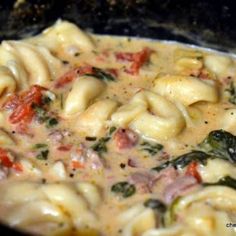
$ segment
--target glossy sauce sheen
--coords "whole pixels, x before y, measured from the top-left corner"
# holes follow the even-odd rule
[[[14,141],[14,145],[0,146],[13,154],[19,164],[24,159],[33,164],[31,168],[39,170],[38,174],[32,171],[26,171],[23,166],[20,170],[10,168],[8,176],[0,181],[0,194],[9,186],[16,181],[29,181],[47,185],[51,183],[60,182],[67,183],[88,182],[94,184],[99,190],[101,201],[96,207],[89,206],[97,218],[97,224],[93,233],[81,233],[80,230],[76,231],[74,226],[64,235],[122,235],[125,226],[119,222],[118,216],[136,204],[143,204],[147,199],[152,198],[164,200],[163,196],[164,180],[157,181],[149,192],[136,186],[136,191],[132,196],[125,198],[111,191],[111,186],[118,182],[129,180],[133,173],[152,173],[151,169],[168,160],[196,149],[197,145],[207,136],[210,131],[221,129],[227,126],[222,119],[228,109],[235,108],[235,105],[229,102],[229,94],[226,90],[234,80],[236,72],[235,60],[231,58],[224,71],[217,74],[211,71],[211,68],[206,66],[204,59],[207,55],[217,55],[217,53],[179,44],[123,37],[100,36],[92,35],[92,40],[96,46],[90,51],[79,50],[72,53],[59,47],[52,54],[61,60],[61,66],[56,72],[56,78],[48,80],[43,86],[56,95],[55,99],[45,106],[51,117],[56,117],[58,124],[49,128],[43,123],[38,122],[35,117],[28,124],[28,133],[18,133],[17,124],[13,124],[8,120],[12,110],[2,108],[2,128]],[[212,74],[207,79],[215,81],[217,90],[218,98],[217,102],[200,101],[189,106],[195,111],[190,124],[186,124],[176,136],[165,139],[155,139],[144,135],[138,130],[132,130],[129,126],[120,127],[112,123],[110,117],[96,137],[90,135],[78,128],[77,123],[78,115],[67,118],[63,115],[66,99],[75,81],[81,79],[77,75],[74,80],[56,89],[56,84],[64,74],[76,68],[85,66],[91,66],[102,69],[114,77],[116,81],[105,81],[106,87],[96,98],[89,102],[89,106],[102,99],[111,99],[117,102],[117,108],[129,102],[133,96],[141,91],[153,91],[155,80],[160,77],[167,75],[179,75],[186,76],[193,75],[200,80],[205,80],[199,74],[204,69]],[[100,153],[96,153],[102,161],[102,167],[93,166],[89,162],[72,165],[73,152],[81,152],[92,148],[99,139],[108,136],[112,126],[117,130],[110,135],[110,139],[105,144],[108,151]],[[201,53],[202,67],[197,71],[176,70],[176,51],[188,51]],[[117,59],[116,53],[135,53],[140,52],[147,47],[151,52],[148,58],[134,74],[127,72],[131,66],[133,62],[128,60]],[[129,148],[119,148],[116,138],[117,132],[122,128],[125,133],[127,129],[133,131],[138,138]],[[39,222],[34,225],[16,226],[28,231],[43,234],[40,227],[50,227],[50,223]],[[143,149],[143,142],[163,144],[163,149],[152,155]],[[17,204],[8,205],[0,198],[0,217],[4,222],[4,216],[13,209],[17,208]],[[62,163],[65,169],[65,177],[59,177],[49,169],[58,161]],[[32,147],[36,144],[47,144],[48,156],[43,160],[36,157],[39,151],[46,148],[36,150]],[[227,128],[229,132],[236,134],[236,126]],[[24,42],[31,43],[37,43],[37,38],[32,38]],[[1,100],[2,106],[6,103],[7,99],[5,93]],[[196,191],[203,188],[199,185],[192,189]],[[58,140],[55,135],[64,136]],[[143,235],[138,232],[129,235]],[[22,92],[18,90],[13,93],[19,94]],[[29,91],[30,86],[24,90]]]

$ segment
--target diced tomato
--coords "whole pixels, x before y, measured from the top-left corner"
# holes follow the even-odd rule
[[[10,115],[9,119],[12,124],[15,124],[20,122],[24,122],[29,123],[32,119],[35,113],[33,109],[33,104],[38,105],[40,105],[42,101],[42,91],[47,89],[38,85],[35,85],[31,87],[29,91],[23,92],[23,93],[19,95],[15,95],[9,98],[9,100],[5,103],[3,107],[7,109],[11,109],[12,111],[11,115]]]
[[[108,72],[115,77],[118,77],[118,70],[114,68],[110,68],[106,70]]]
[[[5,167],[15,169],[13,170],[19,171],[23,171],[23,168],[21,164],[22,163],[14,162],[11,160],[7,151],[1,148],[0,149],[0,164]]]
[[[56,88],[60,88],[66,85],[74,80],[77,76],[81,76],[85,74],[91,74],[93,71],[92,66],[88,65],[84,66],[83,66],[75,68],[69,71],[60,77],[57,81],[55,85]]]
[[[202,180],[200,175],[197,169],[198,163],[196,162],[191,162],[188,166],[185,174],[191,176],[192,176],[200,183]]]
[[[19,121],[23,121],[30,122],[32,118],[34,115],[34,111],[31,106],[31,104],[22,104],[18,106],[13,112],[10,116],[9,119],[12,124],[15,124],[21,122]]]
[[[85,167],[86,166],[82,163],[76,160],[72,160],[71,163],[72,169],[80,169]]]
[[[72,145],[70,144],[66,144],[68,145],[62,145],[57,148],[57,150],[62,151],[70,151],[72,147]]]
[[[19,104],[19,100],[17,95],[13,95],[9,97],[7,101],[3,106],[5,109],[15,109]]]
[[[4,166],[10,168],[12,167],[13,163],[10,159],[8,155],[7,151],[1,148],[0,149],[0,163]]]
[[[117,60],[132,61],[134,61],[134,54],[136,53],[122,52],[118,52],[114,54],[116,55],[115,56]]]
[[[145,47],[144,49],[139,52],[135,53],[131,53],[127,52],[125,53],[119,52],[115,54],[116,59],[119,60],[129,61],[132,62],[131,67],[125,70],[125,71],[133,75],[137,75],[139,73],[139,69],[149,60],[150,56],[153,51],[149,48]]]
[[[23,167],[21,163],[17,162],[15,163],[13,163],[12,168],[13,169],[19,172],[22,172],[23,171]]]

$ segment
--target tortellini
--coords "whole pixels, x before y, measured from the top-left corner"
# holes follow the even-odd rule
[[[97,219],[93,213],[89,211],[86,201],[84,201],[83,197],[80,196],[69,186],[61,184],[52,184],[50,185],[46,185],[42,186],[42,190],[46,195],[52,204],[60,206],[71,216],[72,220],[76,227],[82,228],[86,226],[87,225],[91,225],[89,226],[94,227]]]
[[[202,203],[206,202],[210,205],[216,209],[224,211],[236,212],[236,191],[233,189],[228,187],[222,186],[213,186],[209,187],[206,187],[202,190],[195,192],[184,197],[179,199],[179,200],[176,204],[172,213],[172,218],[175,218],[177,213],[181,212],[189,207],[189,206],[198,202],[202,202]]]
[[[221,186],[217,186],[215,187],[208,187],[204,188],[204,189],[181,198],[173,203],[166,215],[165,221],[165,225],[169,227],[162,229],[151,229],[145,232],[142,236],[183,236],[187,235],[196,236],[231,236],[235,235],[234,229],[229,229],[225,225],[233,220],[229,217],[231,213],[235,213],[236,209],[236,191],[230,188]],[[177,214],[182,220],[179,222],[175,222],[177,219]]]
[[[184,119],[181,113],[174,104],[165,98],[157,94],[153,93],[149,91],[141,91],[134,96],[130,102],[130,104],[120,108],[117,112],[113,114],[112,118],[112,122],[119,125],[127,122],[129,126],[146,137],[153,139],[167,139],[176,136],[180,132],[181,132],[185,125]],[[125,115],[127,117],[121,117]]]
[[[54,163],[50,169],[48,174],[54,179],[59,180],[65,180],[67,176],[65,167],[62,161],[58,161]]]
[[[208,55],[204,57],[204,63],[207,68],[214,73],[219,77],[224,76],[228,76],[232,74],[231,69],[233,64],[232,60],[228,57],[219,55]]]
[[[201,68],[202,70],[203,64],[202,60],[203,56],[202,53],[198,51],[187,50],[183,49],[178,49],[174,52],[175,62],[175,66],[174,68],[177,73],[182,75],[186,75],[187,76],[192,74],[195,75],[199,74],[200,70]]]
[[[69,93],[66,99],[64,109],[63,115],[67,118],[69,118],[77,115],[82,112],[92,103],[94,99],[102,93],[106,86],[105,83],[93,77],[89,76],[82,76],[78,78],[77,77],[73,84],[72,89]]]
[[[0,67],[0,96],[4,94],[2,93],[6,93],[6,94],[14,92],[16,90],[17,84],[13,74],[12,73],[7,67],[1,66]]]
[[[96,186],[88,183],[80,183],[72,184],[66,183],[44,184],[22,181],[18,181],[14,182],[10,181],[1,186],[0,198],[2,203],[10,209],[4,217],[0,217],[3,221],[12,226],[21,228],[27,230],[29,227],[45,224],[45,233],[52,235],[59,233],[71,232],[74,226],[78,231],[87,230],[87,228],[96,229],[97,216],[90,210],[90,207],[94,207],[101,203],[101,196]],[[63,222],[63,227],[59,227],[57,226]],[[37,235],[40,232],[36,232]]]
[[[11,72],[11,79],[16,80],[19,87],[21,89],[27,88],[27,86],[33,84],[46,85],[47,82],[56,78],[60,67],[61,67],[61,62],[55,57],[45,48],[41,46],[37,46],[29,43],[18,41],[3,41],[1,45],[0,60],[0,64],[8,68]]]
[[[101,136],[105,131],[106,125],[108,125],[107,122],[112,114],[116,109],[118,105],[116,101],[108,99],[103,99],[105,100],[100,100],[97,102],[88,107],[88,109],[81,113],[78,117],[76,123],[77,123],[76,127],[79,131],[81,133],[86,135],[95,136]]]
[[[208,160],[207,165],[200,165],[198,168],[198,170],[200,174],[203,181],[204,182],[217,182],[219,179],[224,177],[225,176],[231,176],[232,178],[236,178],[236,170],[235,166],[228,162],[224,160],[218,159],[214,159],[212,160]]]
[[[149,208],[146,208],[142,205],[136,205],[123,213],[118,217],[119,223],[123,224],[124,230],[123,228],[122,236],[139,236],[143,235],[143,233],[150,229],[151,229],[155,228],[156,224],[156,218],[155,214],[153,210]]]
[[[211,206],[199,204],[194,205],[189,207],[189,208],[185,213],[187,216],[182,224],[177,224],[173,226],[163,229],[152,229],[146,232],[141,236],[223,236],[221,235],[228,236],[232,236],[236,234],[232,230],[226,227],[226,224],[230,222],[230,217],[224,212],[214,210]]]
[[[167,76],[160,77],[155,80],[154,83],[153,91],[159,93],[159,94],[168,98],[173,101],[180,101],[183,105],[188,106],[200,101],[213,102],[217,102],[219,97],[217,88],[215,82],[211,80],[201,80],[195,77],[189,76],[190,77],[185,76],[181,76],[165,75]]]
[[[67,50],[70,50],[70,48],[75,47],[80,50],[85,51],[90,51],[94,49],[95,48],[95,44],[90,36],[84,32],[78,27],[74,24],[71,23],[67,21],[58,20],[54,25],[44,31],[43,31],[42,35],[29,39],[30,42],[32,42],[43,45],[49,48],[50,50],[55,51],[60,47],[61,47]]]
[[[220,121],[221,128],[235,135],[236,135],[236,109],[234,108],[230,108],[232,109],[225,110],[223,115],[222,118],[221,123]]]

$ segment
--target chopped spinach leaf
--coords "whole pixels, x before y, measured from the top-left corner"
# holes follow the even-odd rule
[[[102,137],[104,138],[100,138],[96,143],[91,146],[92,149],[97,152],[101,154],[102,153],[107,152],[107,149],[106,144],[110,139],[110,137]]]
[[[98,79],[105,81],[115,81],[115,79],[110,73],[106,72],[105,71],[101,69],[96,67],[92,67],[92,72],[91,74],[89,73],[85,75],[96,77]]]
[[[109,135],[111,135],[116,131],[116,127],[112,126],[109,131]]]
[[[103,152],[107,152],[107,150],[106,143],[111,139],[111,135],[113,134],[116,129],[116,127],[111,127],[107,135],[107,136],[101,138],[95,143],[91,146],[92,149],[100,154],[105,153]]]
[[[229,95],[229,100],[228,101],[233,104],[236,104],[236,87],[235,87],[233,82],[231,82],[230,85],[231,86],[227,89],[225,90],[229,93],[230,97]]]
[[[203,186],[219,186],[217,185],[226,186],[232,188],[236,190],[236,179],[233,178],[229,176],[226,176],[222,178],[217,182],[213,183],[203,183]]]
[[[52,100],[49,96],[43,96],[42,100],[42,104],[45,105],[49,104],[53,101]]]
[[[47,113],[44,109],[39,106],[35,105],[33,105],[33,108],[36,113],[36,116],[40,123],[41,121],[42,123],[46,121],[48,118]]]
[[[41,106],[33,105],[33,108],[36,113],[36,116],[39,122],[42,123],[46,123],[46,127],[49,128],[51,128],[58,124],[58,120],[56,118],[52,117],[49,116],[47,111],[40,107]]]
[[[60,94],[60,108],[63,109],[64,108],[64,104],[63,99],[64,101],[63,96],[63,94]]]
[[[97,138],[95,137],[86,136],[85,139],[88,141],[96,141]]]
[[[36,157],[37,159],[42,160],[47,160],[48,158],[49,150],[42,150]]]
[[[48,147],[48,145],[43,143],[38,143],[34,145],[33,148],[33,149],[37,149],[46,148]]]
[[[144,206],[152,209],[157,211],[161,213],[165,213],[165,212],[167,209],[165,204],[161,201],[157,199],[149,199],[144,202]]]
[[[187,153],[176,158],[172,160],[164,162],[164,163],[154,168],[153,169],[153,170],[158,171],[160,171],[170,166],[172,166],[177,169],[179,169],[183,168],[189,164],[193,161],[195,161],[204,165],[206,164],[208,159],[215,159],[217,158],[222,159],[228,161],[232,163],[236,163],[236,136],[235,136],[228,132],[223,130],[215,130],[210,132],[206,138],[198,145],[199,151],[192,151],[189,153]]]
[[[200,150],[201,150],[211,155],[221,159],[227,160],[235,164],[236,160],[236,136],[235,136],[228,132],[223,130],[216,130],[209,133],[209,134],[199,145]]]
[[[58,124],[58,120],[55,118],[49,118],[46,122],[46,127],[49,128],[56,126]]]
[[[193,161],[195,161],[204,165],[206,164],[208,158],[213,158],[213,157],[206,153],[201,151],[192,151],[192,152],[182,155],[172,160],[164,162],[164,163],[152,169],[159,172],[160,171],[170,166],[171,166],[177,169],[182,169]]]
[[[141,150],[148,152],[149,154],[153,156],[157,154],[157,153],[163,149],[163,145],[162,145],[158,143],[151,143],[144,141],[146,142],[144,142],[140,145],[142,146]]]
[[[124,181],[123,182],[119,182],[113,185],[112,184],[111,191],[120,195],[124,198],[126,198],[132,196],[136,191],[136,189],[134,185],[132,184],[127,183],[129,182]]]

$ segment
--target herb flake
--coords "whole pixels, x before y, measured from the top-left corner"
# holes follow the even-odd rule
[[[236,105],[236,87],[235,87],[233,82],[231,82],[230,85],[231,86],[227,89],[226,90],[229,94],[230,95],[228,101],[231,103]]]
[[[92,67],[92,73],[85,74],[85,75],[90,76],[92,76],[98,79],[105,81],[115,81],[115,78],[109,73],[101,69],[96,67]]]
[[[226,176],[222,178],[217,182],[213,183],[203,183],[203,186],[218,186],[218,185],[222,186],[226,186],[232,188],[236,190],[236,179],[233,178],[229,176]]]
[[[41,150],[39,154],[37,154],[36,158],[39,160],[47,160],[48,158],[49,150],[42,150],[42,152]]]
[[[132,196],[134,193],[135,195],[136,189],[134,185],[129,183],[125,181],[122,182],[119,182],[113,185],[112,184],[111,191],[113,192],[120,195],[124,198],[126,198]]]
[[[151,156],[152,156],[156,155],[159,152],[163,150],[163,145],[162,145],[158,143],[150,143],[146,141],[142,143],[141,146],[141,150],[148,152]]]

